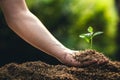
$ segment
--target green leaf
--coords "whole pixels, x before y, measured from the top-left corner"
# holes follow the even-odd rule
[[[80,36],[79,34],[79,37],[84,38],[86,37],[85,34],[81,34]]]
[[[84,34],[78,36],[84,39],[89,43],[90,42],[90,38],[87,38],[89,37]]]
[[[82,34],[78,36],[82,38],[84,39],[89,43],[90,42],[91,34],[91,33],[85,33],[87,34]]]
[[[104,32],[95,32],[93,35],[93,37],[99,35],[103,33]]]
[[[79,37],[83,38],[88,37],[89,38],[93,35],[91,33],[87,33],[85,34],[81,34]]]
[[[87,32],[93,33],[93,29],[90,25],[87,30],[89,31]]]
[[[86,37],[84,38],[89,44],[90,40],[90,39]]]

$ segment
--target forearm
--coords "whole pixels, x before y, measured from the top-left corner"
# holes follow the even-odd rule
[[[30,11],[29,13],[29,9],[28,11],[26,7],[25,9],[19,11],[17,8],[18,12],[16,11],[12,11],[14,12],[9,11],[9,12],[3,9],[3,11],[5,15],[6,20],[10,28],[15,32],[22,38],[29,43],[35,47],[49,54],[50,55],[51,55],[58,58],[60,56],[62,56],[63,52],[64,54],[66,50],[69,50],[65,47],[56,39],[52,35],[44,26],[38,18],[34,16]],[[5,8],[7,7],[2,7]]]
[[[10,27],[20,36],[26,41],[31,44],[35,47],[51,55],[56,57],[57,56],[58,56],[62,54],[62,50],[63,52],[65,48],[66,49],[63,45],[54,38],[51,34],[38,19],[33,15],[29,12],[25,15],[23,14],[18,15],[18,17],[14,20],[16,21],[10,22],[9,23]],[[16,20],[17,19],[19,20]],[[61,51],[61,54],[60,53]]]

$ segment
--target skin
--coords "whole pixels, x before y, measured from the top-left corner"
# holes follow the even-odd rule
[[[27,7],[26,2],[25,4],[25,0],[0,0],[0,6],[2,10],[5,17],[7,23],[10,28],[18,35],[27,42],[33,46],[56,58],[61,62],[66,65],[75,66],[81,66],[80,62],[78,62],[72,57],[75,56],[75,52],[77,55],[78,51],[73,50],[69,49],[59,42],[47,29],[37,17],[31,13]],[[84,63],[84,65],[88,65],[98,62],[96,63],[104,62],[104,60],[102,61],[96,62],[98,61],[94,60],[93,61],[89,61]]]

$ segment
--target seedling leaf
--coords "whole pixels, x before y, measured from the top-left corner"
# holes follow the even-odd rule
[[[82,34],[78,36],[82,38],[87,37],[89,38],[93,35],[90,33],[85,33],[87,34]]]
[[[88,33],[86,34],[82,34],[78,36],[82,38],[85,39],[89,44],[90,40],[90,34]]]
[[[104,32],[95,32],[93,35],[93,37],[99,35],[103,33]]]
[[[93,29],[90,25],[88,28],[88,32],[93,33]]]
[[[90,40],[87,36],[84,35],[86,34],[81,34],[83,35],[78,36],[84,39],[85,39],[89,44]]]

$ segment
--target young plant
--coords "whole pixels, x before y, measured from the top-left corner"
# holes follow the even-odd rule
[[[85,39],[89,44],[90,42],[90,47],[92,50],[93,41],[93,37],[94,37],[103,33],[103,32],[100,31],[96,32],[93,31],[93,27],[91,26],[89,26],[87,30],[89,32],[84,34],[79,35],[79,37]]]

